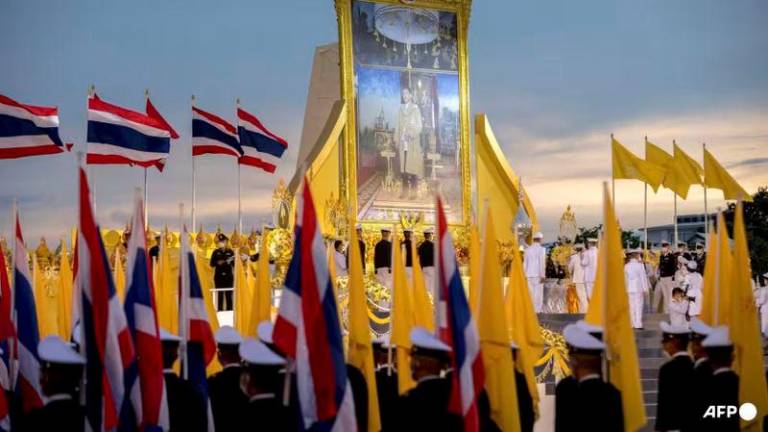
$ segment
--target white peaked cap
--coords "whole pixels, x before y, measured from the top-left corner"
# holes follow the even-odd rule
[[[568,324],[563,331],[563,336],[568,344],[578,349],[589,350],[601,350],[605,349],[605,344],[601,341],[590,334],[576,324]]]
[[[178,336],[162,328],[160,328],[160,340],[164,342],[180,342],[181,340],[182,339]]]
[[[423,327],[416,326],[412,328],[410,335],[411,343],[419,348],[447,352],[452,352],[451,348],[432,333]]]
[[[601,326],[588,323],[584,320],[578,320],[575,324],[578,328],[587,333],[600,333],[600,334],[604,333],[604,328]]]
[[[642,253],[642,249],[638,248],[631,248],[633,249],[628,249],[626,253],[628,254],[641,253]]]
[[[72,347],[58,336],[48,336],[38,344],[38,354],[41,360],[51,363],[74,365],[85,365],[85,360],[81,355],[74,351]]]
[[[697,269],[697,265],[696,261],[692,260],[691,260],[687,262],[686,266],[691,270],[695,270]]]
[[[598,242],[598,238],[594,237],[591,237],[586,240],[589,242],[594,242],[594,243]]]
[[[513,349],[519,349],[519,345],[514,341],[510,341],[510,348]]]
[[[537,232],[535,233],[534,233],[532,238],[535,239],[543,239],[544,236],[542,232]]]
[[[217,344],[231,345],[235,345],[240,344],[243,340],[242,336],[232,326],[224,325],[217,330],[215,334],[215,340]]]
[[[702,341],[702,346],[715,348],[716,347],[729,347],[733,345],[730,339],[729,334],[729,330],[728,326],[720,326],[718,327],[714,327],[707,337]]]
[[[434,232],[434,228],[432,227],[428,227],[423,230],[424,234],[433,234]]]
[[[257,335],[259,340],[265,343],[272,344],[273,342],[272,336],[273,332],[274,326],[270,321],[264,320],[259,323],[257,327]]]
[[[384,334],[379,336],[375,339],[372,342],[373,345],[379,345],[384,348],[389,348],[390,346],[390,334]]]
[[[676,335],[688,335],[690,332],[688,328],[681,326],[677,325],[673,325],[665,321],[659,323],[662,333]]]
[[[355,229],[362,229],[362,224],[358,223],[355,225]]]
[[[709,335],[713,329],[698,318],[696,317],[692,317],[690,323],[690,328],[692,332],[697,334],[704,335]]]
[[[238,349],[241,358],[246,362],[253,365],[259,365],[278,366],[286,364],[285,359],[276,354],[263,343],[251,337],[248,337],[243,340]]]

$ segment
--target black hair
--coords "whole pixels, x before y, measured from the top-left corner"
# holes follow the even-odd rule
[[[673,287],[672,293],[673,297],[675,294],[684,294],[685,292],[682,288],[676,287],[674,289]]]

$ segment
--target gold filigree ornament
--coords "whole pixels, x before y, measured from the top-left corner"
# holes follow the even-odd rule
[[[289,228],[293,196],[287,188],[284,179],[281,178],[273,192],[272,199],[272,206],[273,222],[277,228]]]
[[[536,363],[534,367],[539,367],[543,366],[543,368],[536,377],[537,382],[542,383],[550,373],[555,376],[556,380],[559,380],[566,376],[571,375],[571,370],[568,364],[568,353],[564,337],[560,334],[544,327],[540,327],[540,333],[545,343],[546,349],[544,353]]]

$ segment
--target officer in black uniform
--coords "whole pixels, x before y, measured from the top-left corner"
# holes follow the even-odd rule
[[[706,384],[704,399],[707,406],[739,406],[739,377],[731,368],[733,357],[733,345],[729,337],[729,330],[727,326],[714,327],[709,335],[702,341],[702,345],[705,349],[713,370],[712,375]],[[715,417],[701,418],[702,426],[700,430],[709,431],[727,432],[740,430],[740,419],[738,413],[727,417],[723,416],[719,418]]]
[[[391,279],[390,275],[391,273],[392,247],[392,243],[390,239],[391,230],[388,228],[382,228],[381,233],[382,239],[376,243],[374,250],[374,269],[376,274],[380,281],[382,280]]]
[[[697,268],[696,271],[703,275],[704,273],[704,268],[706,261],[706,252],[704,248],[704,244],[699,242],[700,243],[696,243],[696,252],[694,258],[697,264]]]
[[[214,420],[215,429],[221,431],[232,431],[242,426],[238,424],[238,417],[244,410],[248,403],[248,399],[240,388],[240,382],[242,367],[238,349],[243,337],[231,326],[221,326],[214,335],[217,345],[217,357],[223,369],[214,375],[208,378],[208,389]]]
[[[671,302],[672,290],[675,285],[675,276],[677,269],[677,257],[670,250],[668,241],[665,240],[661,242],[662,247],[661,254],[659,258],[659,264],[658,268],[659,274],[659,280],[656,286],[656,295],[662,295],[662,300],[663,312],[667,313],[669,303]]]
[[[692,407],[692,425],[691,430],[703,430],[703,415],[707,408],[708,403],[704,396],[707,392],[707,385],[712,375],[713,371],[706,352],[701,342],[711,333],[712,329],[697,318],[693,317],[690,322],[691,333],[690,334],[690,346],[693,357],[693,381],[690,391]]]
[[[22,422],[15,422],[14,427],[20,430],[39,431],[84,431],[84,411],[78,400],[79,387],[85,359],[57,336],[48,336],[38,344],[38,355],[41,361],[40,382],[42,392],[46,399],[45,406],[32,410]]]
[[[420,265],[424,268],[430,267],[434,267],[434,251],[433,232],[430,228],[424,231],[424,240],[419,246],[417,250]]]
[[[159,246],[161,242],[161,236],[158,232],[154,237],[155,241],[155,245],[154,245],[149,249],[148,254],[149,252],[150,261],[152,261],[152,259],[157,260],[159,259]]]
[[[396,425],[392,430],[437,431],[463,431],[463,419],[459,415],[448,412],[448,406],[451,390],[451,383],[449,379],[441,378],[441,372],[447,367],[451,348],[427,330],[421,327],[414,327],[411,333],[411,373],[413,378],[417,383],[415,387],[399,398],[394,420]]]
[[[563,334],[568,345],[573,380],[562,379],[556,387],[556,408],[555,431],[624,431],[622,403],[619,391],[611,384],[603,381],[601,376],[602,368],[602,355],[605,345],[577,324],[571,324],[565,327]]]
[[[358,431],[365,431],[368,427],[368,394],[367,383],[363,374],[357,367],[347,363],[346,368],[348,381],[349,381],[352,392],[355,408],[355,412]]]
[[[179,355],[179,348],[181,339],[177,336],[160,328],[160,336],[162,348],[163,366],[163,374],[165,382],[169,420],[169,431],[203,431],[207,430],[206,419],[207,408],[203,398],[191,384],[177,375],[173,367]]]
[[[210,266],[214,268],[214,282],[215,288],[220,289],[227,288],[227,291],[217,291],[217,305],[219,311],[227,311],[232,310],[234,279],[234,252],[227,245],[228,237],[222,233],[219,233],[216,238],[218,248],[213,251],[210,260]]]
[[[396,367],[396,357],[394,351],[394,347],[392,347],[391,366],[389,361],[390,339],[386,334],[373,341],[373,350],[376,372],[375,372],[379,405],[379,410],[382,428],[385,431],[390,429],[394,425],[396,413],[396,406],[398,399],[398,377]]]
[[[520,372],[515,366],[515,379],[518,405],[518,409],[521,427],[521,432],[529,432],[533,431],[535,419],[535,414],[532,397],[528,387],[527,381],[524,373]],[[517,366],[519,355],[519,347],[515,342],[511,342],[511,348],[513,360]]]
[[[404,238],[401,242],[401,247],[405,248],[405,268],[412,268],[413,264],[412,247],[412,236],[413,232],[411,228],[406,228],[403,233]]]
[[[688,249],[688,245],[686,242],[680,241],[677,245],[677,250],[676,255],[678,256],[682,256],[686,261],[690,261],[693,257],[693,256]]]
[[[693,385],[693,362],[687,350],[689,339],[689,330],[684,327],[671,325],[666,322],[661,322],[660,326],[662,333],[662,348],[671,358],[661,366],[658,376],[658,393],[655,431],[688,430],[693,420],[693,409],[690,392]]]
[[[238,420],[239,430],[289,431],[297,429],[297,417],[292,416],[290,409],[285,407],[279,397],[279,389],[283,383],[276,379],[278,371],[284,367],[286,363],[284,358],[276,354],[263,343],[252,338],[247,338],[239,345],[239,353],[245,365],[242,371],[241,388],[248,399],[248,403]]]
[[[362,225],[358,223],[355,227],[359,246],[361,259],[363,263],[364,267],[365,265],[366,254],[365,256],[366,249],[366,245],[363,239],[363,232]]]

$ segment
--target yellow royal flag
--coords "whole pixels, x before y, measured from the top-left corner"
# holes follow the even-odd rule
[[[59,322],[58,317],[58,301],[57,297],[58,287],[46,276],[46,272],[40,268],[36,255],[33,251],[32,256],[32,275],[34,286],[34,293],[37,316],[40,338],[59,334],[58,327]]]
[[[253,300],[253,293],[248,283],[247,266],[243,264],[243,260],[240,257],[242,249],[235,250],[235,257],[234,274],[235,278],[234,297],[234,328],[242,335],[246,336],[255,334],[255,329],[249,329]]]
[[[397,361],[398,375],[398,394],[404,394],[416,385],[411,375],[410,351],[411,347],[410,334],[411,330],[414,325],[412,300],[409,291],[408,283],[399,240],[396,231],[394,229],[392,242],[393,248],[393,279],[391,321],[391,343],[395,345],[395,353]]]
[[[256,281],[256,285],[254,297],[254,307],[251,318],[251,328],[256,328],[261,321],[271,321],[271,283],[269,261],[268,232],[264,228],[259,251],[259,259],[257,263]]]
[[[476,316],[478,311],[479,293],[479,284],[481,267],[479,234],[476,224],[471,224],[470,229],[469,258],[469,274],[470,278],[469,283],[469,303],[471,313]]]
[[[539,396],[534,371],[534,365],[539,359],[544,348],[544,342],[540,332],[538,320],[532,303],[523,267],[523,260],[518,248],[517,235],[512,235],[512,260],[510,268],[508,287],[505,298],[506,316],[509,322],[510,339],[519,346],[518,360],[515,365],[517,370],[525,375],[528,389],[534,403],[534,410],[538,413]]]
[[[703,285],[703,301],[700,319],[712,326],[729,324],[730,310],[730,302],[731,266],[732,258],[727,231],[723,214],[719,213],[717,217],[717,234],[710,233],[709,243],[707,252]],[[716,241],[712,240],[716,234]]]
[[[482,273],[480,277],[479,304],[479,312],[477,316],[481,350],[485,373],[485,388],[488,395],[491,417],[502,431],[520,431],[520,424],[514,367],[511,350],[507,316],[505,311],[496,237],[492,214],[488,212],[483,246],[482,265]]]
[[[703,168],[699,163],[682,150],[682,148],[673,141],[673,159],[675,164],[682,173],[683,176],[691,182],[691,184],[702,184]]]
[[[350,245],[349,249],[348,290],[348,321],[349,325],[347,362],[361,372],[365,378],[368,395],[368,432],[378,432],[381,428],[376,379],[367,302],[364,284],[364,273],[357,235],[352,218],[350,218]]]
[[[655,144],[651,142],[646,138],[645,141],[645,160],[648,162],[667,169],[668,166],[672,159],[672,156],[664,150]]]
[[[411,242],[412,264],[412,294],[414,313],[414,324],[425,328],[431,332],[434,332],[434,313],[427,289],[416,246],[414,241]]]
[[[706,187],[722,190],[725,199],[732,199],[737,200],[739,199],[750,202],[753,200],[752,196],[740,185],[736,181],[714,157],[706,148],[704,151],[704,183]]]
[[[612,175],[614,179],[634,179],[642,181],[651,186],[654,191],[656,191],[664,178],[664,168],[652,163],[646,161],[636,156],[615,139],[612,137]]]
[[[126,280],[123,263],[122,262],[122,256],[120,252],[120,246],[115,248],[114,262],[113,277],[117,294],[121,302],[125,299]]]
[[[734,346],[734,370],[741,378],[739,388],[739,405],[749,402],[755,405],[759,414],[756,418],[750,421],[741,421],[742,430],[762,431],[762,418],[768,411],[768,386],[764,368],[762,344],[763,340],[759,331],[760,323],[753,296],[749,252],[746,236],[743,212],[743,206],[741,202],[737,204],[734,226],[734,239],[733,262],[730,281],[731,297],[731,309],[730,316],[735,318],[730,320],[729,325],[730,336]]]
[[[58,299],[58,322],[59,334],[63,340],[67,341],[71,338],[72,315],[73,279],[72,267],[68,258],[66,246],[63,240],[61,241],[60,252],[58,282],[58,288],[59,292]]]
[[[178,334],[178,267],[174,270],[168,243],[165,239],[167,235],[167,229],[161,237],[161,241],[159,247],[159,253],[155,278],[157,310],[159,326],[174,334]]]
[[[687,199],[687,195],[691,184],[693,184],[690,177],[686,175],[682,164],[676,163],[674,157],[662,149],[646,139],[646,160],[664,168],[665,173],[662,185],[672,191],[683,199]]]
[[[608,189],[607,183],[604,187],[604,234],[598,254],[597,279],[601,281],[594,288],[600,297],[600,301],[590,303],[589,310],[586,318],[589,323],[604,326],[604,341],[606,345],[609,372],[608,376],[610,381],[621,393],[625,431],[636,431],[646,423],[646,418],[636,343],[630,320],[628,296],[625,287],[624,264],[624,253],[621,243],[621,233]]]

